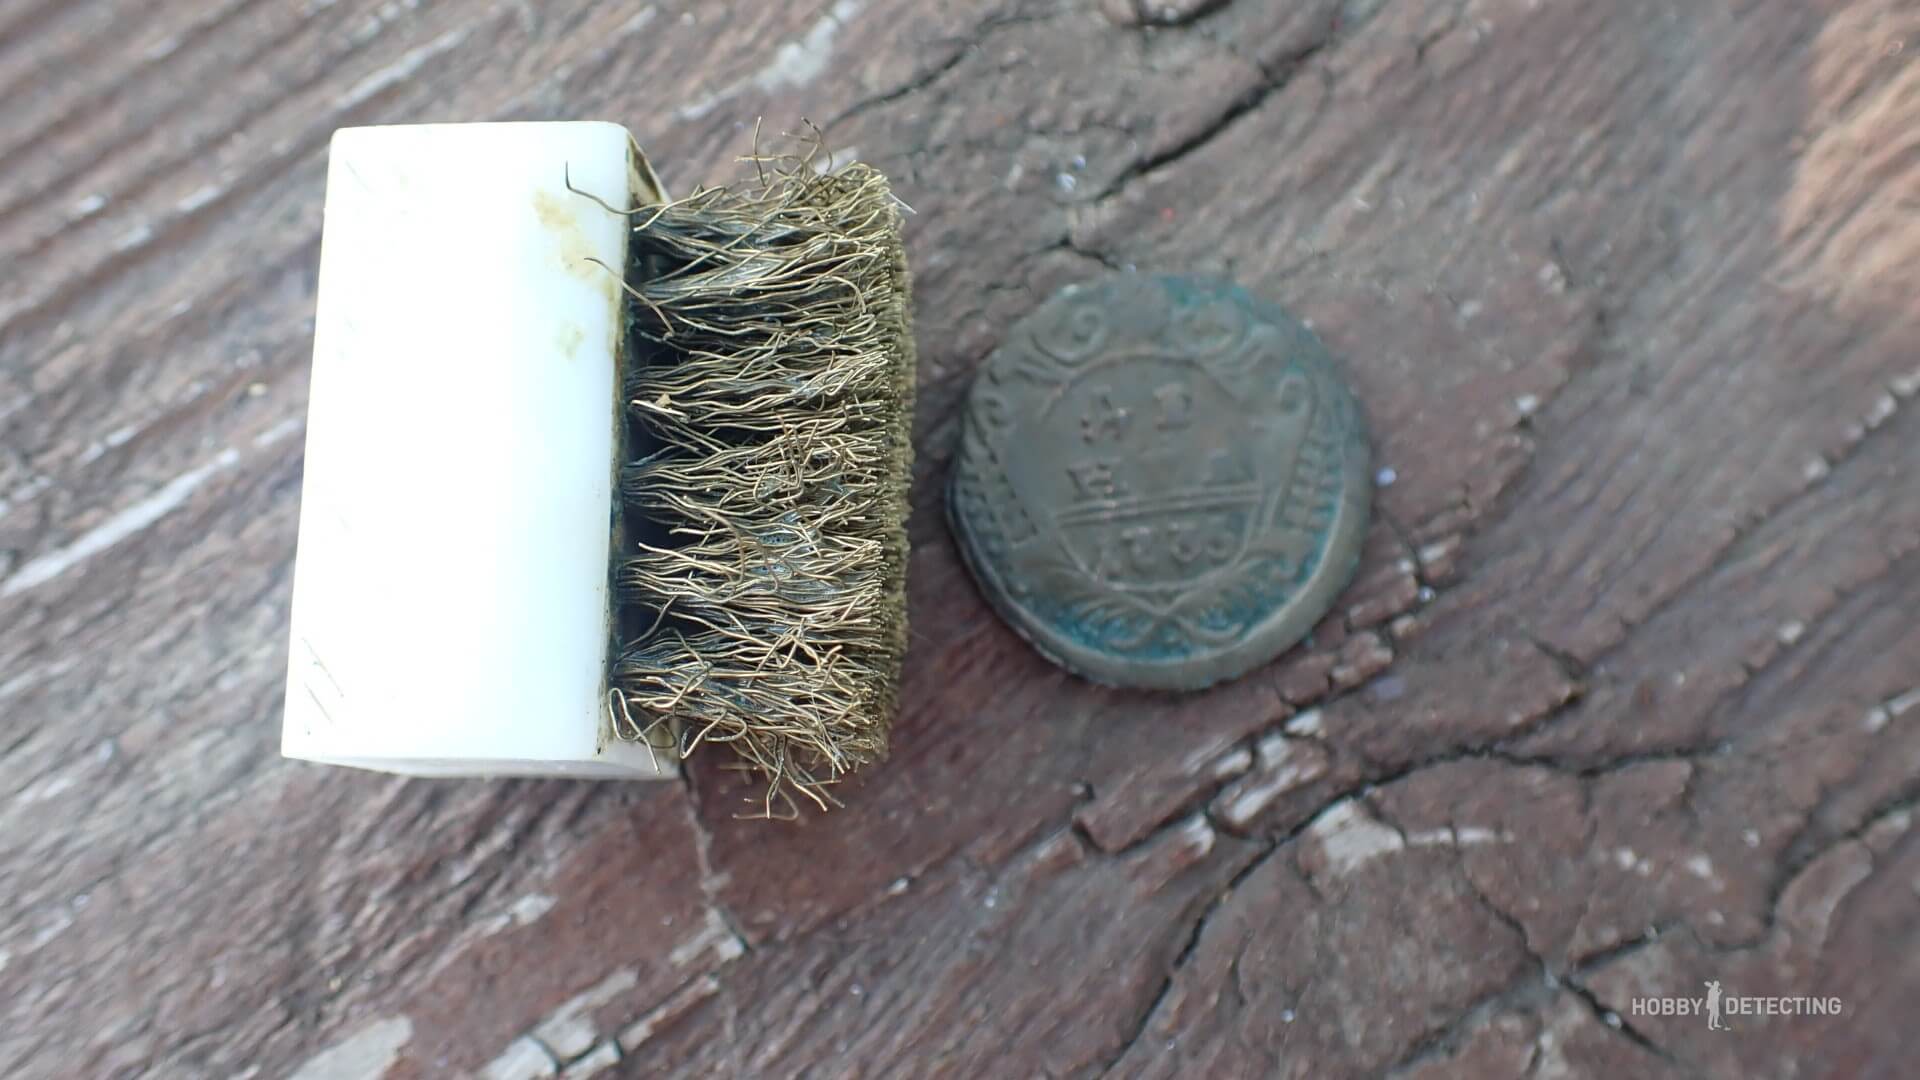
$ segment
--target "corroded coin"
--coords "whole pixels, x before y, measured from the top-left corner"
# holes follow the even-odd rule
[[[1370,479],[1363,418],[1322,343],[1298,321],[1225,280],[1128,273],[1066,288],[1014,325],[971,389],[949,494],[949,512],[965,559],[996,611],[1052,661],[1100,683],[1165,689],[1196,689],[1240,675],[1288,649],[1310,630],[1354,574],[1369,507]]]

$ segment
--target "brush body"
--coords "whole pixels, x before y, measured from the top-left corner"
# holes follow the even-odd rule
[[[722,743],[766,780],[762,813],[779,814],[799,794],[825,805],[833,781],[885,756],[905,648],[906,507],[914,367],[899,203],[871,168],[824,169],[816,157],[754,158],[749,181],[670,201],[624,129],[603,123],[534,123],[344,129],[335,136],[329,173],[283,746],[288,757],[429,775],[671,776],[681,755]]]

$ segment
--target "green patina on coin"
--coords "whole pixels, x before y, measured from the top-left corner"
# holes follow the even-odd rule
[[[1116,685],[1190,691],[1241,675],[1278,655],[1306,635],[1350,580],[1358,561],[1371,490],[1364,420],[1324,346],[1300,321],[1219,279],[1124,273],[1062,290],[1012,328],[971,389],[949,494],[949,512],[965,560],[996,610],[1047,657],[1090,680]]]

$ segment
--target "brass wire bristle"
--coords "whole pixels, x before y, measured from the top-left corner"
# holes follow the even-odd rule
[[[725,743],[768,781],[763,813],[790,816],[794,792],[827,806],[827,784],[885,756],[906,640],[906,530],[914,360],[900,210],[883,175],[861,163],[820,171],[818,139],[805,155],[751,157],[756,180],[745,188],[712,188],[633,212],[627,311],[634,346],[623,386],[630,436],[621,481],[629,541],[616,566],[615,589],[633,639],[622,642],[612,670],[615,728],[623,739],[646,740],[671,719],[680,721],[683,756],[707,742]]]

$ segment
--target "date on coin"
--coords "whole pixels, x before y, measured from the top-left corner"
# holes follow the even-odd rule
[[[1323,344],[1297,320],[1222,279],[1119,273],[1061,291],[1012,327],[971,388],[948,496],[950,518],[964,559],[996,611],[1048,658],[1082,676],[1109,685],[1192,691],[1243,674],[1290,648],[1310,630],[1353,576],[1366,526],[1371,488],[1364,420]]]

